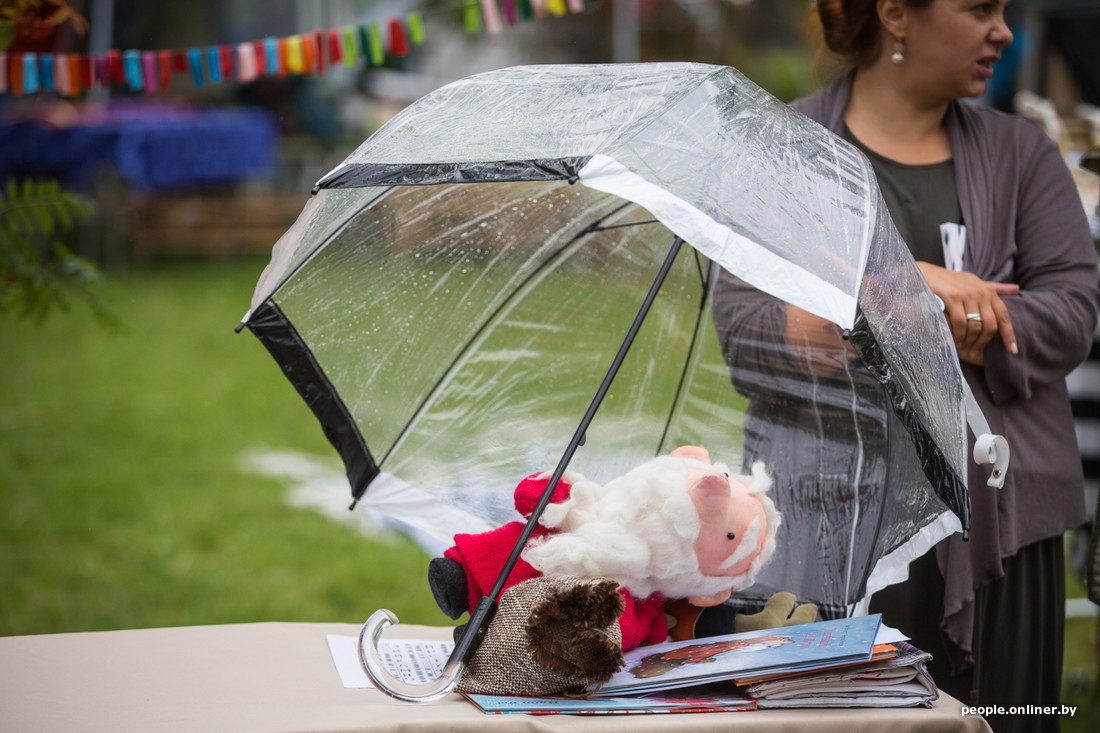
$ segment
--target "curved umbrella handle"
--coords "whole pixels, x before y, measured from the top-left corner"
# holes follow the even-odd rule
[[[496,603],[487,597],[482,598],[446,663],[439,678],[430,682],[421,684],[408,682],[398,679],[385,669],[378,651],[378,643],[385,629],[398,622],[398,618],[385,608],[374,612],[366,621],[359,635],[358,652],[360,661],[365,673],[378,689],[394,698],[408,702],[421,703],[435,702],[453,691],[466,667],[467,662],[476,650],[496,609]],[[365,644],[369,637],[371,644]]]

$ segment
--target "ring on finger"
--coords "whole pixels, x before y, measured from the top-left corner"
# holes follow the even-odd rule
[[[982,317],[980,313],[967,313],[966,316],[967,321],[970,321],[980,323],[982,322]]]

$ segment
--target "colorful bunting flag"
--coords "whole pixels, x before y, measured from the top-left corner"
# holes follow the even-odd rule
[[[207,48],[205,52],[206,62],[206,67],[208,78],[211,83],[221,82],[222,78],[218,47],[214,46]]]
[[[79,54],[69,54],[68,59],[71,90],[71,96],[80,96],[91,85],[85,84],[83,69],[83,60]]]
[[[192,48],[187,52],[190,69],[195,86],[200,87],[205,83],[202,60],[200,50],[196,48]]]
[[[122,54],[123,68],[127,86],[134,91],[139,91],[144,89],[144,81],[141,66],[140,56],[137,50],[129,49]]]
[[[424,31],[422,18],[419,12],[413,12],[408,14],[407,19],[407,25],[409,34],[409,38],[413,45],[420,46],[424,40]]]
[[[318,75],[323,75],[326,70],[325,54],[324,31],[317,30],[312,34],[311,41],[314,52],[314,69]]]
[[[371,43],[370,41],[368,27],[364,25],[359,25],[357,28],[358,44],[364,59],[364,63],[370,63],[371,51]]]
[[[155,93],[160,91],[159,83],[159,76],[157,72],[157,54],[152,51],[143,51],[141,55],[142,76],[146,93]]]
[[[293,72],[292,71],[290,60],[291,56],[291,38],[278,38],[279,60],[279,64],[278,73],[280,77],[284,77]]]
[[[302,54],[302,45],[301,36],[297,35],[286,38],[285,42],[286,54],[286,70],[290,73],[301,74],[303,69]]]
[[[280,54],[278,41],[274,37],[270,37],[265,40],[265,57],[266,61],[265,66],[267,75],[273,76],[280,75]]]
[[[102,89],[108,89],[112,82],[109,65],[109,58],[105,55],[95,56],[94,75],[97,86]]]
[[[399,19],[391,19],[389,22],[389,43],[388,47],[391,54],[401,57],[407,56],[410,52],[409,42],[403,25]]]
[[[502,30],[501,20],[498,8],[495,0],[479,0],[481,6],[482,16],[487,32],[494,35],[499,34]]]
[[[375,66],[381,66],[385,60],[385,49],[383,41],[381,29],[377,23],[370,23],[368,31],[368,41],[371,63]]]
[[[343,61],[343,51],[341,43],[341,31],[333,29],[327,32],[327,44],[330,64],[334,66],[341,64]]]
[[[360,52],[360,48],[358,40],[358,35],[354,26],[345,26],[342,30],[343,42],[344,64],[348,67],[354,66],[358,60]]]
[[[53,59],[55,88],[57,92],[63,96],[73,96],[73,86],[71,78],[69,59],[70,54],[64,53],[57,53]]]
[[[23,80],[24,76],[23,69],[23,57],[18,55],[12,55],[9,59],[11,87],[12,94],[17,95],[23,94]]]
[[[190,68],[189,57],[188,53],[185,51],[172,51],[173,68],[174,72],[183,74],[188,72]]]
[[[44,53],[39,56],[39,87],[41,91],[53,91],[55,87],[54,82],[54,56],[50,53]]]
[[[252,55],[255,60],[256,74],[257,78],[268,73],[267,62],[266,40],[258,40],[251,43],[252,49]]]
[[[232,49],[226,45],[218,47],[218,60],[220,67],[221,75],[223,79],[229,79],[233,78],[234,73],[233,56]]]
[[[94,70],[95,66],[93,57],[88,56],[83,56],[80,60],[80,69],[81,85],[83,89],[88,90],[92,89],[95,82],[95,75]]]
[[[246,42],[238,44],[236,51],[237,55],[238,80],[245,83],[253,81],[258,77],[257,68],[256,50],[253,43]]]
[[[116,49],[112,49],[107,52],[106,57],[109,80],[117,84],[122,84],[126,81],[125,78],[122,60],[122,55],[120,51]]]
[[[150,94],[168,90],[175,74],[190,74],[194,86],[233,80],[246,84],[264,76],[283,77],[289,74],[322,75],[333,66],[353,67],[359,63],[382,66],[388,56],[405,57],[425,41],[424,20],[421,12],[411,12],[385,21],[356,24],[282,37],[270,37],[235,44],[168,50],[111,49],[100,54],[50,53],[0,53],[0,94],[31,94],[41,91],[74,98],[93,88],[108,89],[115,85]],[[541,16],[584,12],[585,0],[462,0],[461,7],[463,26],[468,33],[500,34],[504,28]]]
[[[467,33],[474,34],[481,32],[482,13],[477,0],[467,0],[464,6],[463,19],[464,28]]]
[[[173,55],[171,51],[165,50],[160,50],[157,54],[157,60],[159,81],[158,85],[159,89],[164,90],[168,89],[171,83],[173,68]]]
[[[516,25],[517,19],[517,11],[515,3],[515,0],[501,0],[501,4],[502,14],[506,24],[510,27]]]
[[[39,83],[38,64],[35,54],[26,52],[23,56],[23,89],[25,93],[34,93],[39,91]]]
[[[312,33],[300,36],[301,48],[301,68],[300,72],[306,75],[313,74],[316,69],[315,50]]]

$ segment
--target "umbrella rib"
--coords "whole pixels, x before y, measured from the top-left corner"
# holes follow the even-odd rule
[[[660,223],[658,219],[650,219],[648,220],[634,222],[630,222],[605,226],[601,226],[595,227],[589,230],[590,232],[605,231],[636,226],[651,224]]]
[[[707,284],[710,275],[704,273],[709,271],[709,262],[704,271],[698,251],[694,251],[694,259],[702,290],[695,324],[692,331],[692,336],[688,351],[672,401],[668,416],[655,452],[659,454],[665,444],[670,429],[677,413],[677,405],[684,388],[693,358],[696,354],[696,349],[699,338],[699,332],[708,299],[708,291]]]
[[[510,295],[495,308],[493,312],[467,341],[443,371],[411,415],[389,448],[378,462],[379,466],[384,465],[391,454],[399,447],[410,430],[434,398],[447,377],[499,315],[537,276],[558,261],[585,236],[597,231],[602,231],[599,223],[630,206],[632,202],[625,202],[597,219],[575,235],[531,272],[518,287],[514,288]]]

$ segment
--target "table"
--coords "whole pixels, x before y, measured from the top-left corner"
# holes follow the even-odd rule
[[[40,731],[123,732],[210,732],[375,731],[496,733],[526,731],[678,731],[728,731],[770,733],[809,730],[820,733],[951,731],[970,732],[991,731],[983,718],[962,715],[960,702],[942,695],[931,709],[760,710],[752,712],[614,716],[570,716],[486,715],[454,693],[438,703],[417,705],[394,700],[374,689],[346,689],[342,685],[326,642],[326,634],[358,635],[360,625],[334,623],[259,623],[60,634],[0,638],[0,718],[3,729],[25,733]],[[399,625],[386,632],[417,638],[449,639],[450,629]]]

